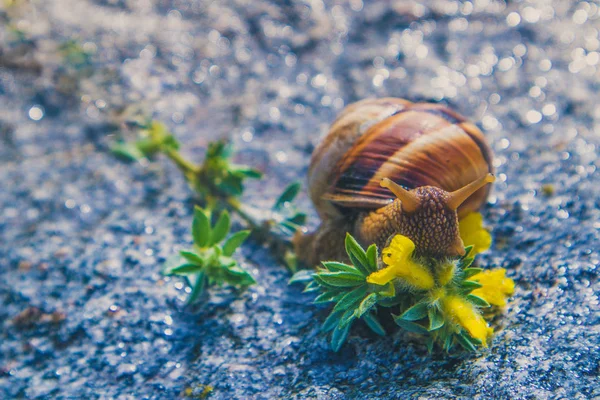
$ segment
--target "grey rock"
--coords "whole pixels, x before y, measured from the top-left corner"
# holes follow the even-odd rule
[[[598,279],[600,224],[600,165],[599,50],[600,10],[594,2],[412,1],[211,1],[47,0],[0,11],[0,373],[0,398],[176,398],[189,388],[197,395],[206,384],[215,387],[210,399],[283,398],[553,398],[586,399],[600,396]],[[496,154],[497,182],[484,215],[494,231],[495,245],[479,261],[486,267],[503,266],[517,283],[516,294],[495,324],[497,332],[492,347],[477,354],[428,354],[422,341],[393,328],[385,339],[377,337],[358,324],[339,353],[332,353],[318,327],[328,311],[311,305],[311,296],[286,283],[290,275],[263,248],[247,242],[237,256],[254,271],[259,284],[240,294],[228,287],[212,289],[206,303],[185,307],[187,293],[180,280],[160,276],[165,259],[191,243],[192,194],[176,169],[161,158],[156,163],[120,163],[107,151],[117,129],[115,111],[128,104],[167,124],[185,146],[184,155],[199,161],[208,142],[225,136],[234,142],[237,162],[250,164],[266,172],[264,181],[248,183],[243,202],[268,209],[285,184],[305,177],[312,148],[343,106],[371,95],[443,102],[482,125]],[[77,68],[64,64],[56,47],[73,38],[91,53],[91,64]],[[65,314],[63,322],[16,327],[11,320],[29,307]],[[8,26],[19,26],[35,45],[17,43]],[[2,64],[13,50],[30,52]],[[300,195],[300,207],[311,209],[306,194]],[[546,184],[554,185],[553,195],[543,195]],[[316,214],[311,211],[311,227],[317,224]],[[34,59],[42,69],[27,68]]]

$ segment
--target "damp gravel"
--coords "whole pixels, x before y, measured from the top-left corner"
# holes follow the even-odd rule
[[[0,19],[0,399],[80,398],[159,399],[200,396],[206,385],[214,387],[210,399],[287,398],[435,398],[588,399],[600,396],[599,301],[600,186],[598,152],[600,144],[600,9],[597,2],[472,0],[391,1],[137,0],[5,0]],[[209,140],[229,138],[237,150],[236,161],[258,167],[267,177],[248,185],[243,202],[267,208],[286,184],[305,177],[312,149],[336,114],[348,103],[376,95],[446,103],[483,127],[493,149],[498,179],[483,215],[494,231],[495,245],[480,260],[487,267],[505,267],[518,288],[497,325],[493,345],[479,354],[428,354],[422,341],[393,328],[387,337],[379,339],[358,325],[341,351],[333,354],[318,327],[328,311],[311,305],[311,297],[286,284],[290,274],[263,248],[250,242],[237,255],[260,283],[240,295],[230,288],[211,289],[207,303],[185,308],[186,289],[180,280],[162,277],[164,259],[191,242],[192,196],[177,170],[165,161],[128,164],[116,160],[107,149],[127,117],[140,114],[164,121],[184,145],[184,155],[200,161]],[[317,219],[304,192],[299,201],[315,227]]]

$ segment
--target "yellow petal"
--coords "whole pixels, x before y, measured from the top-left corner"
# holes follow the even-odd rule
[[[390,266],[370,274],[367,278],[367,282],[380,285],[384,285],[397,277],[396,268]]]
[[[458,296],[451,295],[443,298],[441,302],[444,311],[454,322],[458,324],[468,332],[470,336],[481,341],[483,345],[487,347],[487,340],[491,335],[493,331],[492,329],[488,327],[487,323],[472,304],[464,299]]]
[[[412,255],[415,249],[415,245],[413,241],[409,238],[405,236],[401,235],[395,235],[389,245],[389,246],[384,249],[382,253],[382,258],[385,264],[390,265],[403,262],[409,259]]]
[[[483,219],[482,214],[475,212],[469,214],[459,221],[459,231],[461,238],[466,246],[474,246],[471,255],[474,255],[485,251],[490,248],[492,240],[491,234],[483,226]]]
[[[382,258],[387,267],[373,273],[367,277],[367,282],[380,285],[384,285],[396,278],[400,278],[410,285],[420,289],[429,289],[433,287],[435,283],[433,277],[427,268],[413,261],[411,257],[415,247],[414,243],[407,237],[400,235],[395,235],[389,246],[384,249],[382,253]]]
[[[483,286],[472,291],[471,294],[482,298],[492,305],[501,306],[506,305],[506,299],[513,294],[515,285],[513,280],[505,276],[506,270],[502,268],[483,271],[468,279],[479,283]]]

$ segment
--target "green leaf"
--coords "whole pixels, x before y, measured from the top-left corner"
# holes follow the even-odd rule
[[[461,333],[456,335],[457,340],[462,347],[469,351],[475,352],[477,350],[476,346],[473,342],[472,339],[465,334]]]
[[[334,311],[336,312],[331,312],[323,324],[321,328],[322,332],[328,332],[332,330],[338,325],[340,321],[340,317],[342,316],[343,312],[339,311]]]
[[[428,330],[424,327],[423,326],[413,322],[412,321],[408,321],[403,319],[398,316],[394,316],[394,319],[397,325],[410,332],[422,334],[428,334]]]
[[[212,230],[210,244],[211,245],[217,244],[223,240],[229,231],[230,227],[230,219],[228,211],[224,210],[220,215],[217,221]]]
[[[200,273],[196,275],[196,279],[193,285],[192,291],[187,301],[188,305],[194,302],[204,291],[204,289],[206,285],[206,276],[204,272],[200,272]]]
[[[483,308],[487,308],[492,306],[484,299],[478,296],[471,294],[466,295],[467,299],[478,307]]]
[[[291,235],[295,234],[301,227],[301,226],[291,222],[287,221],[283,221],[279,223],[280,228],[286,228],[284,229],[283,230],[285,234]]]
[[[240,246],[249,235],[251,231],[249,230],[243,230],[235,233],[230,236],[225,242],[222,247],[223,255],[228,256],[232,256],[237,248]]]
[[[481,268],[467,268],[463,270],[463,271],[465,278],[469,278],[483,271],[483,269]]]
[[[181,256],[185,258],[188,261],[193,264],[196,264],[202,266],[205,264],[205,261],[197,254],[191,251],[183,250],[179,252]]]
[[[134,143],[127,143],[117,143],[112,145],[110,149],[111,152],[118,157],[120,157],[130,161],[137,161],[146,157],[138,148]]]
[[[309,293],[319,291],[321,290],[321,288],[318,283],[317,283],[313,280],[314,281],[309,282],[306,286],[302,293]]]
[[[343,272],[341,271],[353,273],[357,275],[360,275],[360,273],[357,269],[352,266],[343,263],[331,261],[323,261],[322,263],[324,267],[328,270],[332,272]]]
[[[222,253],[222,249],[218,246],[214,246],[209,248],[207,252],[204,254],[208,255],[205,257],[207,266],[208,265],[219,265],[219,257],[221,257]]]
[[[298,260],[296,254],[291,250],[286,250],[284,254],[284,261],[289,270],[294,273],[297,271],[298,264]],[[311,278],[312,280],[312,275]]]
[[[315,304],[321,304],[331,302],[338,302],[345,294],[344,292],[328,291],[327,292],[320,294],[322,295],[317,296],[313,302]]]
[[[180,265],[185,263],[185,259],[183,258],[178,254],[173,254],[166,259],[164,265],[163,272],[161,272],[165,275],[168,275],[171,270],[176,267]]]
[[[474,245],[470,245],[465,247],[465,254],[462,258],[463,260],[467,258],[469,258],[471,252],[474,247]]]
[[[470,291],[483,287],[483,285],[478,282],[465,280],[466,281],[461,282],[461,287],[466,290]]]
[[[226,177],[225,177],[219,186],[219,190],[220,189],[227,194],[234,196],[239,196],[243,193],[243,189],[242,180],[239,178],[231,175]]]
[[[143,153],[144,157],[148,157],[153,155],[160,151],[159,145],[161,144],[156,142],[156,141],[146,137],[147,138],[140,138],[134,143],[138,150]]]
[[[370,269],[368,266],[368,261],[367,256],[364,250],[352,236],[348,233],[346,233],[345,244],[345,248],[348,255],[350,259],[354,265],[366,278],[370,273]]]
[[[386,331],[378,320],[372,312],[365,314],[362,317],[362,318],[370,329],[377,334],[381,336],[385,336],[386,335]]]
[[[399,318],[408,321],[415,321],[424,318],[428,315],[428,305],[425,303],[418,303],[411,307],[402,314]]]
[[[464,258],[459,261],[459,267],[464,270],[465,269],[467,269],[474,261],[474,257],[466,257],[468,258]]]
[[[378,252],[377,247],[375,244],[371,244],[368,248],[366,252],[367,259],[368,261],[367,266],[369,270],[370,274],[377,271],[378,261]]]
[[[301,226],[305,224],[307,216],[305,213],[299,212],[297,213],[291,217],[285,220],[295,225],[297,225]]]
[[[331,345],[333,351],[335,352],[339,351],[341,347],[345,342],[349,333],[350,325],[344,326],[337,326],[332,334]]]
[[[289,279],[288,284],[301,283],[305,283],[312,282],[313,280],[313,275],[316,273],[312,270],[301,270],[299,271],[298,271]]]
[[[239,174],[246,178],[259,179],[263,176],[262,172],[258,171],[258,170],[248,166],[244,165],[240,165],[230,164],[230,165],[229,169],[234,173]]]
[[[237,265],[234,265],[226,268],[225,269],[227,276],[227,282],[234,285],[247,286],[257,283],[250,273]]]
[[[339,287],[331,285],[324,281],[319,275],[320,272],[317,272],[313,277],[313,278],[314,283],[320,287],[319,290],[322,288],[339,289],[337,288]],[[309,285],[313,283],[312,281]]]
[[[383,307],[390,308],[399,305],[404,302],[403,301],[403,296],[393,297],[381,297],[381,293],[379,293],[380,297],[378,300],[378,305],[380,305]]]
[[[274,211],[280,210],[284,206],[286,202],[291,203],[299,193],[301,186],[301,182],[294,182],[286,187],[283,192],[277,200],[272,208]]]
[[[183,275],[192,274],[200,272],[203,268],[203,266],[202,265],[192,264],[183,264],[168,271],[168,275]]]
[[[317,277],[327,284],[336,287],[351,287],[360,285],[365,282],[365,278],[357,275],[353,273],[345,272],[334,272],[328,273],[322,272],[317,274]]]
[[[395,286],[393,282],[389,282],[388,284],[384,286],[385,289],[377,292],[379,295],[385,297],[395,297],[396,293],[396,291]]]
[[[428,337],[426,341],[426,346],[428,350],[429,355],[430,354],[433,352],[434,344],[434,338],[432,337]]]
[[[449,352],[453,346],[453,335],[448,333],[444,340],[443,349],[447,352]]]
[[[202,248],[207,246],[209,242],[211,234],[210,224],[209,219],[207,215],[204,210],[197,206],[195,206],[194,211],[194,216],[192,226],[192,231],[194,243],[199,247]]]
[[[222,267],[226,268],[230,268],[236,266],[237,264],[237,262],[231,257],[225,256],[223,255],[218,257],[218,264]]]
[[[367,285],[362,285],[344,295],[334,307],[334,311],[350,309],[354,309],[356,305],[360,303],[365,296],[367,291]]]
[[[435,307],[432,307],[428,309],[429,326],[429,331],[437,330],[437,329],[441,328],[444,324],[444,320],[443,316],[439,310]]]
[[[346,309],[346,310],[340,319],[339,326],[343,327],[348,325],[352,323],[356,318],[354,314],[354,309]]]
[[[372,307],[376,305],[378,297],[377,293],[371,293],[366,297],[362,300],[355,312],[355,314],[357,318],[361,318],[364,314],[370,311]]]

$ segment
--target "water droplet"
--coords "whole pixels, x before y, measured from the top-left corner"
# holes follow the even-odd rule
[[[506,19],[508,25],[512,27],[516,26],[521,22],[521,18],[519,14],[516,12],[513,12],[509,13]]]
[[[30,119],[34,121],[38,121],[42,119],[44,115],[44,111],[42,107],[38,105],[33,105],[30,109],[28,113]]]
[[[247,130],[243,132],[241,136],[242,136],[242,140],[247,143],[251,142],[253,139],[253,133],[249,130]]]
[[[538,111],[534,110],[529,110],[526,114],[526,116],[527,122],[531,124],[535,124],[540,122],[542,118],[542,114]]]
[[[543,115],[548,116],[555,114],[556,110],[556,108],[554,104],[547,104],[543,106],[542,111]]]
[[[323,74],[317,74],[311,81],[311,85],[314,87],[322,87],[326,85],[327,83],[327,79],[325,75]]]
[[[540,11],[534,7],[528,6],[523,9],[522,14],[523,14],[523,18],[526,22],[534,24],[535,23],[539,21],[540,17]]]
[[[275,157],[279,163],[286,163],[288,159],[288,157],[286,153],[282,151],[278,151],[275,156]]]

